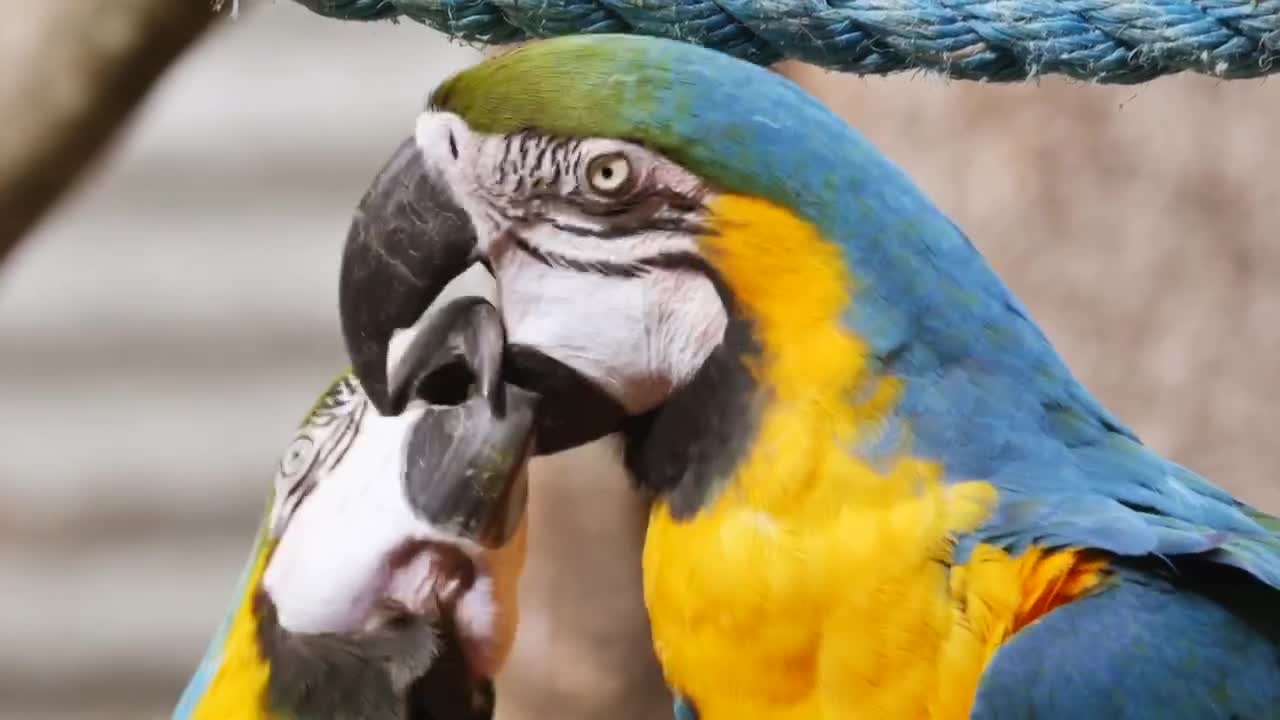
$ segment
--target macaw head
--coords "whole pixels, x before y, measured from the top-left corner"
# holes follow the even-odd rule
[[[501,380],[504,337],[492,298],[492,278],[479,272],[454,275],[401,338],[395,352],[395,414],[378,413],[357,378],[345,373],[322,396],[295,434],[276,471],[271,504],[233,607],[180,701],[174,719],[365,717],[384,719],[428,717],[487,718],[492,707],[491,682],[513,643],[516,623],[516,582],[524,560],[525,465],[529,452],[535,396]],[[409,193],[400,209],[416,202]]]
[[[1037,329],[964,235],[896,167],[850,126],[801,88],[768,70],[689,44],[635,36],[591,35],[540,41],[465,70],[435,90],[413,133],[416,156],[399,168],[400,184],[421,187],[455,223],[437,225],[427,238],[399,231],[381,215],[358,218],[342,271],[340,311],[354,370],[381,408],[397,409],[387,387],[389,340],[435,298],[434,292],[458,269],[479,262],[496,276],[499,308],[507,334],[510,381],[539,394],[536,449],[544,453],[619,429],[628,434],[627,461],[646,486],[675,491],[673,506],[697,507],[706,491],[704,481],[724,476],[751,440],[764,405],[790,399],[890,404],[921,411],[915,437],[930,437],[930,422],[965,413],[966,396],[928,392],[945,367],[969,363],[1002,378],[1066,372]],[[920,395],[907,397],[884,378],[910,375]],[[443,246],[455,254],[448,264],[428,255]],[[895,444],[892,423],[882,423],[881,441]]]

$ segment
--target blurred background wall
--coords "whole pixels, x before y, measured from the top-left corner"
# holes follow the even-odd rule
[[[407,131],[428,90],[443,76],[480,56],[418,26],[327,22],[287,1],[253,5],[209,36],[169,73],[126,134],[79,188],[0,268],[0,720],[162,718],[167,712],[225,609],[279,453],[301,413],[343,363],[336,321],[336,267],[351,210],[379,165]],[[856,79],[791,66],[785,69],[831,103],[906,168],[970,235],[1028,305],[1084,381],[1153,446],[1274,512],[1280,510],[1280,244],[1274,228],[1280,214],[1279,148],[1272,141],[1280,99],[1276,83],[1174,78],[1135,88],[1108,88],[1046,80],[1032,86],[1002,87],[915,77]],[[646,653],[633,566],[639,511],[615,477],[565,477],[554,460],[542,473],[557,480],[532,511],[546,530],[527,590],[554,613],[530,616],[521,637],[516,688],[553,664],[557,708],[572,696],[601,718],[616,700],[650,690],[635,716],[663,717],[667,706]],[[599,582],[591,596],[548,578],[571,571]],[[594,492],[587,509],[566,522],[558,507]],[[589,630],[564,633],[564,617]]]

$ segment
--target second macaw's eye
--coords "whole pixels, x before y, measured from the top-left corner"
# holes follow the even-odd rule
[[[592,191],[609,196],[615,196],[624,194],[630,190],[634,184],[634,173],[629,159],[624,154],[617,152],[612,152],[597,156],[589,161],[586,167],[586,181]]]
[[[294,479],[305,475],[310,469],[314,463],[315,449],[315,440],[306,434],[299,434],[293,440],[281,459],[278,472],[281,478],[288,479]]]

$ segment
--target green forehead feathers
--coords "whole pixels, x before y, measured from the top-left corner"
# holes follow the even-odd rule
[[[798,208],[797,198],[792,195],[794,170],[776,165],[774,152],[791,154],[797,141],[831,146],[824,136],[833,131],[844,136],[849,129],[811,96],[791,82],[758,66],[692,44],[639,36],[602,34],[564,37],[539,41],[465,70],[441,85],[431,97],[432,108],[457,114],[475,131],[504,135],[525,130],[568,137],[610,137],[646,145],[723,189],[774,199],[787,207]],[[821,154],[825,166],[830,153]],[[806,128],[800,135],[793,128]]]
[[[652,46],[631,36],[576,36],[531,44],[467,69],[443,83],[431,96],[432,107],[459,115],[476,131],[499,134],[530,130],[568,136],[609,136],[641,141],[658,140],[644,137],[631,118],[654,112],[659,99],[670,90],[670,74]]]

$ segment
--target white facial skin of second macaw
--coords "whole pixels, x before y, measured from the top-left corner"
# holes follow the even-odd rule
[[[728,315],[710,279],[696,272],[658,268],[629,277],[591,271],[603,264],[636,269],[644,260],[671,253],[699,254],[696,234],[684,226],[618,231],[609,216],[582,212],[580,202],[608,207],[612,198],[592,191],[582,175],[593,158],[622,158],[614,170],[627,173],[640,187],[700,205],[714,195],[697,177],[659,155],[637,145],[603,137],[551,144],[540,138],[525,145],[517,138],[473,132],[458,115],[429,110],[418,117],[414,137],[429,171],[437,173],[474,224],[479,246],[497,273],[501,309],[509,343],[536,348],[589,378],[635,415],[654,408],[694,375],[724,335]],[[703,218],[697,210],[669,211],[675,221],[693,223]],[[545,259],[514,246],[522,242]],[[579,204],[564,199],[572,194]]]
[[[490,676],[502,665],[514,640],[516,625],[516,584],[525,555],[525,527],[523,521],[510,543],[495,551],[486,550],[443,533],[415,515],[401,490],[408,428],[420,417],[425,406],[416,401],[397,417],[380,416],[352,380],[335,390],[333,406],[324,406],[299,430],[277,476],[270,531],[278,541],[264,574],[263,587],[275,605],[281,627],[293,633],[356,633],[373,628],[396,612],[433,613],[436,596],[454,582],[449,565],[430,549],[403,552],[425,542],[439,542],[460,548],[475,565],[475,582],[458,595],[452,614],[472,669]]]
[[[322,478],[292,513],[285,512],[288,488],[277,488],[279,511],[274,513],[279,540],[264,576],[264,586],[275,603],[281,625],[290,631],[304,633],[351,633],[363,628],[385,595],[395,568],[390,567],[387,560],[397,548],[412,540],[441,540],[430,526],[416,518],[405,499],[399,481],[404,463],[400,455],[408,429],[421,414],[420,409],[392,418],[366,412],[357,429],[359,442],[353,442],[340,462]]]

